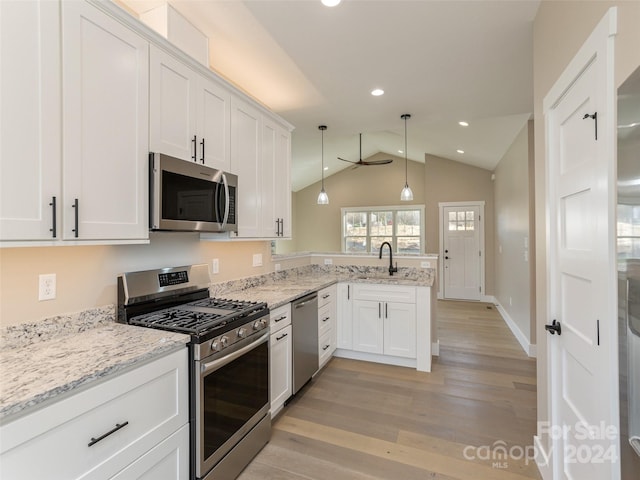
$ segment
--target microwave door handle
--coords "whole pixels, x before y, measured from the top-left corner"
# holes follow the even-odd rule
[[[222,178],[224,186],[225,200],[225,210],[222,225],[223,229],[226,225],[228,220],[229,212],[229,188],[226,176],[223,172],[222,177]]]

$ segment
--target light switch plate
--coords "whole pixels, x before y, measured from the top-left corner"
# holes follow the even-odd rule
[[[429,268],[431,267],[431,263],[428,261],[421,261],[421,268]]]
[[[325,258],[324,261],[324,265],[331,265],[333,264],[333,260],[330,258]]]
[[[258,267],[263,265],[262,260],[262,254],[258,253],[253,255],[253,267]]]
[[[212,260],[212,273],[214,274],[218,274],[219,272],[219,258],[218,260],[217,258]]]

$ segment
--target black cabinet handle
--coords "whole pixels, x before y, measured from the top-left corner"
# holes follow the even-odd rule
[[[347,300],[350,300],[350,285],[348,285],[347,288],[348,288],[347,293]]]
[[[193,147],[193,151],[192,160],[195,162],[197,162],[197,139],[196,135],[194,135],[192,141]]]
[[[278,341],[284,338],[289,335],[287,333],[283,333],[281,336],[277,337],[276,336],[276,341]]]
[[[79,237],[79,202],[77,198],[76,198],[73,205],[72,206],[75,210],[74,214],[75,216],[75,228],[71,230],[74,232],[75,239]]]
[[[388,305],[389,304],[385,303],[385,318],[388,318]]]
[[[129,424],[129,423],[130,422],[126,421],[124,423],[120,424],[116,424],[114,428],[111,430],[100,436],[96,438],[92,437],[89,443],[88,442],[88,447],[90,447],[99,442],[105,438],[116,432]]]
[[[381,303],[379,303],[379,318],[381,318]]]
[[[200,144],[202,147],[202,155],[201,160],[202,164],[205,164],[205,138],[203,137],[201,142]]]
[[[52,233],[52,237],[55,238],[57,237],[57,210],[56,203],[57,205],[57,200],[55,196],[53,196],[52,199],[51,203],[48,204],[53,207],[52,208],[52,227],[50,230]]]
[[[323,347],[323,351],[326,351],[330,346],[331,345],[327,345]]]
[[[280,236],[279,231],[280,226],[279,219],[277,219],[275,220],[276,226],[276,236]]]
[[[331,318],[329,317],[324,317],[322,320],[322,322],[325,322],[329,320]]]
[[[276,323],[281,321],[287,318],[287,316],[285,315],[282,316],[274,320],[275,323],[276,321]]]

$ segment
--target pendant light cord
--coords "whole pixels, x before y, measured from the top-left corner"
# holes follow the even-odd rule
[[[322,178],[322,189],[324,192],[324,129],[321,129],[321,152],[322,172],[321,171]]]
[[[405,125],[405,186],[408,186],[408,170],[407,149],[407,115],[404,115]]]

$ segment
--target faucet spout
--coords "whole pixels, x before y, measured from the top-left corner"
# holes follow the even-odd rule
[[[389,275],[392,276],[394,272],[397,272],[397,265],[395,268],[393,265],[393,256],[392,247],[390,243],[386,241],[381,244],[379,254],[379,259],[382,259],[382,255],[384,246],[386,245],[389,247],[390,257],[389,255],[390,260],[389,267],[388,272],[389,270]]]

